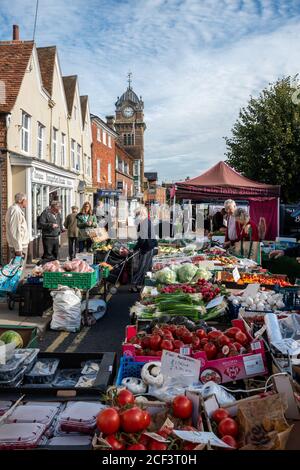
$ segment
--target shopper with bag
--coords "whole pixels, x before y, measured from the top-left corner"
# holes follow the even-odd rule
[[[76,257],[76,251],[79,231],[77,223],[77,219],[78,207],[76,206],[72,206],[72,213],[67,216],[65,221],[64,224],[65,227],[68,231],[69,255],[69,259],[72,260]]]
[[[83,252],[85,247],[87,251],[90,251],[92,245],[92,241],[89,232],[90,229],[97,228],[97,219],[92,210],[91,204],[87,200],[84,204],[80,212],[77,216],[77,223],[79,230],[79,252]]]
[[[25,216],[24,211],[27,205],[27,196],[23,193],[17,193],[15,196],[15,203],[7,209],[6,218],[6,234],[7,240],[9,247],[10,259],[14,258],[17,256],[24,256],[24,262],[26,262],[29,242],[29,237],[28,228]]]
[[[42,239],[44,252],[42,258],[42,259],[47,261],[57,260],[59,255],[59,238],[61,234],[64,230],[60,210],[60,204],[58,200],[53,200],[50,205],[50,207],[46,208],[38,218],[38,228],[42,230]]]

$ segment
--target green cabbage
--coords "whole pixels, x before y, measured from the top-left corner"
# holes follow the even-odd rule
[[[193,279],[194,282],[198,281],[200,279],[208,280],[211,279],[212,275],[212,273],[207,269],[203,267],[199,267],[201,268],[198,268],[195,275]]]
[[[157,282],[165,284],[172,284],[176,282],[176,272],[171,269],[167,267],[166,267],[161,270],[155,273],[155,278]]]
[[[191,263],[185,263],[184,265],[183,263],[177,271],[177,278],[179,282],[184,283],[190,282],[194,277],[196,273],[198,268],[193,264]]]

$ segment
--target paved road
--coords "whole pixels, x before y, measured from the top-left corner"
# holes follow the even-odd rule
[[[131,306],[137,299],[138,295],[128,293],[128,287],[120,287],[117,293],[111,297],[108,303],[107,311],[104,317],[97,322],[93,327],[85,327],[78,333],[74,333],[47,331],[45,337],[40,343],[41,350],[64,352],[93,352],[97,351],[106,352],[104,351],[121,353],[121,344],[124,339],[125,332],[125,328],[129,323],[129,310]]]

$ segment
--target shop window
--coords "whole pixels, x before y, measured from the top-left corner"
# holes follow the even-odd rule
[[[29,153],[30,133],[30,122],[31,118],[28,114],[23,111],[22,112],[22,118],[21,137],[21,148],[23,152]]]
[[[65,167],[66,165],[66,136],[63,132],[61,135],[61,166]]]
[[[38,158],[42,159],[43,158],[44,146],[44,136],[45,126],[38,122],[37,139],[37,154]]]

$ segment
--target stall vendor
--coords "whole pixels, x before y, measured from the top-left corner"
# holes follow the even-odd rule
[[[225,201],[224,206],[226,212],[227,228],[225,236],[225,240],[224,247],[227,248],[234,245],[239,239],[238,235],[240,230],[240,226],[234,215],[234,214],[236,210],[236,204],[234,200],[229,199]]]

